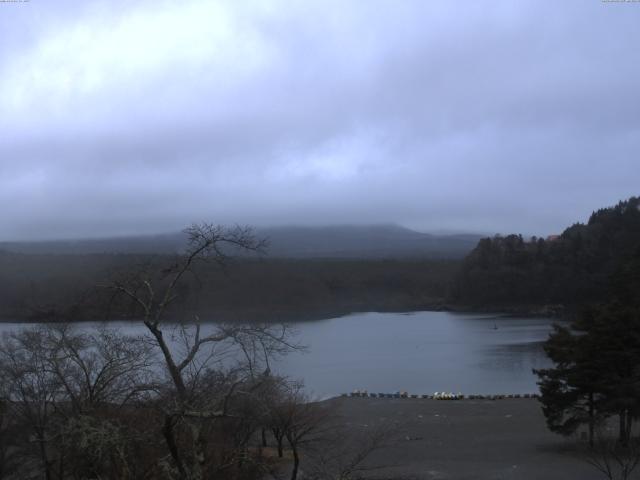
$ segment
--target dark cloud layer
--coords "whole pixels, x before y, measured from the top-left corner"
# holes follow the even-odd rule
[[[584,220],[591,210],[639,193],[640,105],[640,64],[635,51],[640,47],[640,4],[591,1],[373,2],[238,2],[232,1],[32,2],[0,4],[0,235],[4,239],[111,235],[172,230],[197,219],[257,224],[398,223],[424,230],[456,230],[550,234],[577,220]]]

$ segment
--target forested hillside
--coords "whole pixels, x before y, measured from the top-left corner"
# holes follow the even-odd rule
[[[592,214],[587,224],[574,224],[557,237],[524,239],[520,234],[481,239],[464,261],[426,258],[349,259],[345,258],[285,259],[281,258],[237,259],[225,272],[213,265],[198,272],[198,278],[191,278],[174,307],[173,315],[185,318],[197,313],[208,318],[268,320],[316,318],[368,310],[414,310],[438,308],[514,309],[527,310],[541,306],[579,306],[618,297],[626,304],[637,302],[640,289],[640,198],[631,198],[613,207],[601,209]],[[110,303],[108,292],[98,286],[117,274],[172,261],[173,255],[123,254],[29,254],[0,251],[0,318],[4,320],[73,320],[119,318],[140,313]],[[389,235],[396,249],[398,234],[377,229],[373,235],[376,252],[384,244],[382,232]],[[331,231],[332,236],[340,239],[325,245],[344,245],[355,252],[357,244],[344,241],[355,238],[352,231],[345,237]],[[291,249],[306,242],[287,231]],[[319,252],[322,245],[312,244],[308,251]]]
[[[331,226],[295,226],[260,228],[254,229],[255,236],[268,241],[267,255],[272,258],[342,258],[349,259],[408,258],[461,259],[470,252],[482,236],[477,234],[429,234],[394,225],[335,225]],[[0,242],[0,250],[14,253],[37,254],[139,254],[150,254],[171,255],[183,251],[188,240],[183,231],[163,234],[102,238],[42,241]]]
[[[452,301],[459,304],[490,307],[561,304],[569,306],[601,301],[612,296],[622,296],[629,300],[635,299],[640,286],[640,198],[633,197],[612,207],[601,209],[593,213],[586,224],[577,223],[566,229],[559,237],[523,239],[520,235],[499,236],[482,239],[464,261],[452,289]]]
[[[269,321],[310,319],[370,310],[420,310],[442,305],[449,285],[459,266],[459,261],[416,259],[380,260],[352,259],[237,259],[222,269],[214,263],[199,266],[196,275],[186,279],[170,314],[176,318],[191,318],[197,313],[201,318],[211,320],[254,320]],[[0,320],[69,321],[131,318],[141,313],[124,304],[111,302],[111,292],[102,286],[123,275],[170,264],[175,258],[167,255],[37,255],[0,252]]]

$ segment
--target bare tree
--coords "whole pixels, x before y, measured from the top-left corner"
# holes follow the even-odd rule
[[[20,464],[20,460],[16,454],[16,439],[19,435],[19,428],[13,420],[12,422],[12,417],[8,402],[5,400],[0,400],[0,479],[9,478],[16,473]]]
[[[229,228],[204,223],[193,225],[184,231],[188,238],[187,250],[168,267],[161,269],[145,268],[130,272],[108,285],[113,291],[128,298],[142,314],[142,321],[154,340],[155,346],[160,350],[169,380],[162,405],[165,416],[162,432],[179,478],[200,480],[211,467],[212,455],[207,450],[208,423],[218,419],[231,417],[229,398],[262,368],[268,368],[269,358],[296,348],[288,340],[288,329],[284,326],[224,324],[214,326],[205,334],[197,316],[191,325],[182,323],[172,326],[165,323],[169,308],[178,297],[181,284],[187,274],[197,275],[196,266],[201,262],[213,261],[224,267],[232,255],[242,252],[261,252],[266,243],[255,238],[249,228]],[[232,367],[225,366],[224,359],[234,358]]]
[[[291,450],[293,458],[293,465],[291,475],[291,480],[296,480],[299,471],[302,451],[304,447],[312,443],[320,441],[330,428],[329,420],[332,412],[328,406],[312,401],[304,391],[302,382],[290,382],[282,384],[286,387],[279,402],[273,406],[271,421],[272,430],[285,438]],[[281,440],[279,440],[279,449],[281,452]]]
[[[616,439],[610,438],[604,435],[598,435],[593,445],[586,448],[583,452],[583,457],[586,462],[603,474],[604,478],[611,480],[627,480],[631,478],[633,473],[640,462],[640,441],[636,438],[629,439],[627,443],[623,444]]]
[[[81,331],[69,325],[54,325],[43,329],[50,371],[59,381],[66,402],[56,402],[57,421],[55,427],[58,433],[57,451],[70,474],[80,476],[89,473],[98,477],[108,473],[109,477],[131,478],[138,462],[131,453],[135,451],[130,440],[132,435],[139,438],[141,432],[135,432],[124,420],[131,408],[157,389],[152,367],[154,358],[152,347],[141,338],[124,335],[116,330],[106,327]]]
[[[92,332],[82,332],[68,324],[49,325],[41,330],[45,340],[44,346],[48,356],[46,363],[47,370],[58,379],[73,408],[73,414],[82,414],[92,409],[106,405],[124,405],[134,400],[136,396],[154,388],[154,384],[152,367],[154,359],[153,351],[142,338],[128,336],[108,328],[99,328]]]
[[[40,329],[30,329],[17,333],[5,333],[0,344],[0,384],[2,394],[16,421],[27,430],[28,439],[22,450],[25,470],[34,468],[30,459],[34,457],[39,460],[41,470],[46,480],[53,479],[55,461],[51,447],[52,441],[50,425],[56,403],[64,400],[62,386],[58,378],[49,369],[45,338]],[[32,446],[36,447],[34,452]]]
[[[359,431],[353,427],[336,426],[331,432],[318,446],[308,453],[309,458],[307,475],[317,480],[351,480],[363,478],[369,473],[390,466],[370,461],[378,451],[389,446],[392,442],[392,437],[398,430],[398,425],[385,423]]]
[[[139,340],[107,329],[100,329],[93,333],[81,332],[68,325],[51,325],[5,334],[0,345],[0,373],[4,398],[14,423],[27,433],[27,439],[14,438],[13,450],[22,450],[25,460],[22,473],[26,478],[29,469],[41,471],[46,479],[65,478],[66,473],[85,468],[96,474],[102,466],[90,462],[92,456],[87,454],[91,448],[106,449],[108,444],[117,443],[113,434],[118,429],[113,422],[115,415],[106,415],[115,408],[123,408],[131,403],[146,386],[145,382],[150,374],[150,352]],[[33,457],[32,445],[36,445],[41,467],[36,468],[28,458]],[[98,430],[110,431],[110,435],[90,436]]]
[[[197,317],[193,333],[188,332],[187,327],[183,325],[181,333],[187,350],[181,359],[176,359],[169,343],[164,335],[162,323],[169,307],[178,297],[177,290],[182,279],[189,273],[196,274],[194,268],[198,262],[212,260],[224,266],[228,258],[227,248],[260,252],[263,248],[265,243],[255,239],[250,229],[237,227],[232,229],[204,223],[193,225],[185,230],[188,237],[188,246],[184,254],[178,257],[173,265],[161,269],[165,282],[158,281],[158,272],[148,268],[128,272],[107,287],[128,297],[142,312],[142,321],[155,340],[162,353],[167,371],[171,378],[180,401],[186,401],[188,393],[183,373],[192,363],[202,348],[208,344],[221,342],[237,334],[233,328],[226,329],[222,328],[203,337]]]
[[[138,337],[124,335],[108,328],[78,329],[68,325],[52,325],[6,334],[0,343],[0,395],[22,437],[16,439],[14,451],[22,455],[21,478],[42,477],[51,480],[74,478],[164,478],[194,480],[259,472],[260,458],[250,447],[260,428],[266,425],[265,400],[271,393],[270,359],[299,347],[290,341],[289,329],[282,325],[234,324],[200,324],[197,316],[191,324],[170,322],[170,307],[184,290],[186,275],[197,275],[196,265],[210,260],[224,267],[231,256],[240,251],[260,251],[264,244],[254,239],[249,230],[240,228],[227,229],[202,223],[188,228],[189,246],[171,265],[163,266],[156,261],[125,272],[108,285],[111,292],[136,306],[142,317],[145,333]],[[291,428],[288,439],[298,445],[301,437]],[[0,443],[0,453],[5,457],[4,443]]]

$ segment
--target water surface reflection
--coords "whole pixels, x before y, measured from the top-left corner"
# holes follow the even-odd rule
[[[538,391],[532,368],[543,368],[549,365],[541,346],[551,330],[552,320],[548,318],[522,318],[506,316],[441,312],[416,312],[412,313],[362,313],[324,320],[292,324],[298,335],[298,341],[310,347],[306,353],[294,353],[272,364],[273,371],[304,380],[309,390],[321,397],[332,396],[358,388],[374,392],[390,392],[405,390],[411,393],[431,393],[438,391],[491,394],[496,393],[526,393]],[[140,322],[113,322],[106,325],[112,328],[119,328],[130,334],[145,334],[146,330]],[[30,324],[0,323],[0,332],[25,328]],[[79,324],[79,328],[95,327],[95,323]],[[203,335],[213,327],[203,325]]]
[[[286,374],[304,379],[310,388],[322,396],[364,388],[371,392],[386,392],[405,390],[414,393],[430,393],[442,390],[467,393],[524,393],[538,391],[531,369],[547,367],[549,363],[542,349],[542,343],[550,333],[553,319],[539,318],[436,312],[416,312],[411,314],[383,313],[356,314],[317,322],[297,324],[300,340],[310,346],[308,354],[293,354],[277,363],[277,369]]]

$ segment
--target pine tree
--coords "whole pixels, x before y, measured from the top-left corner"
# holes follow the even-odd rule
[[[598,367],[594,359],[594,352],[590,350],[592,346],[566,327],[555,326],[555,330],[546,343],[544,348],[547,354],[556,365],[555,368],[535,370],[540,379],[539,383],[541,394],[540,398],[548,427],[551,431],[565,435],[573,434],[581,425],[587,424],[589,428],[589,443],[593,445],[595,425],[599,416],[596,400],[598,396],[596,383],[599,379]]]
[[[598,420],[615,415],[619,416],[619,442],[625,446],[629,441],[633,421],[640,416],[640,309],[615,303],[587,310],[569,328],[557,326],[545,345],[545,351],[555,364],[554,368],[534,371],[540,377],[541,401],[548,426],[552,431],[567,435],[575,432],[581,424],[589,425],[590,442],[593,442],[594,426]]]

